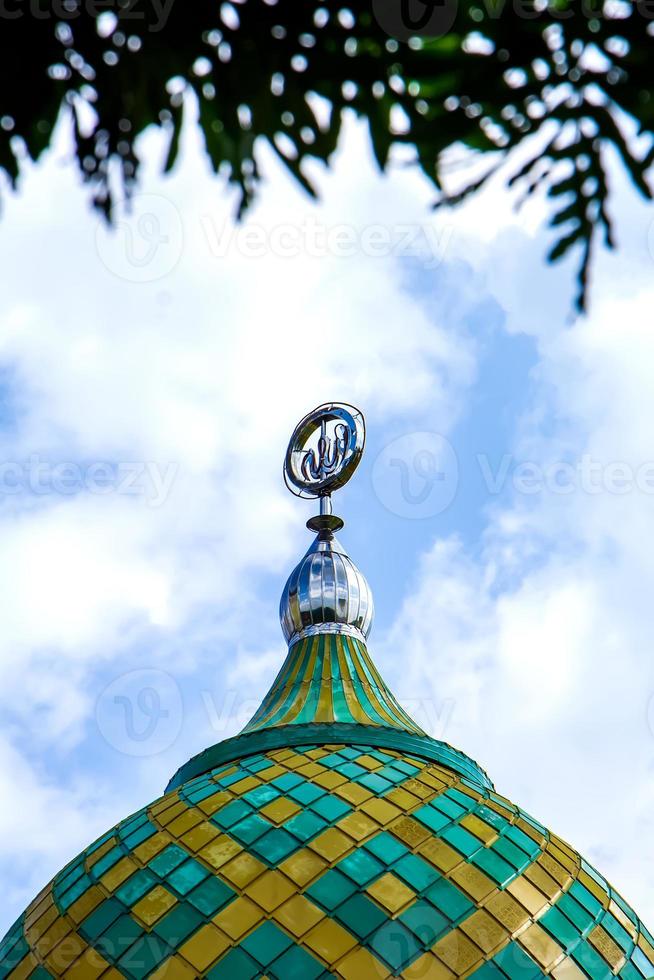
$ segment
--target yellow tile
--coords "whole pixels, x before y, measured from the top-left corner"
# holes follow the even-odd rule
[[[455,975],[439,960],[430,952],[427,952],[417,959],[407,968],[402,972],[401,977],[405,980],[453,980]]]
[[[552,901],[559,896],[561,889],[558,883],[538,864],[532,864],[524,871],[524,876]]]
[[[39,964],[37,960],[30,951],[10,973],[11,980],[26,980],[33,972]]]
[[[264,918],[264,914],[258,906],[245,897],[239,897],[214,917],[213,923],[234,940],[239,939],[255,925]]]
[[[299,937],[303,935],[319,921],[325,917],[325,913],[303,895],[296,895],[274,911],[273,917],[293,935]]]
[[[61,940],[71,932],[71,927],[63,918],[57,918],[35,944],[35,949],[40,958],[44,958]]]
[[[284,774],[285,770],[281,765],[274,765],[258,773],[260,779],[265,782],[268,782]]]
[[[385,798],[396,806],[401,810],[405,812],[410,811],[421,803],[421,799],[409,792],[404,787],[397,787],[389,792]]]
[[[211,965],[231,944],[230,940],[221,931],[211,924],[206,924],[179,948],[180,955],[199,971],[203,971]]]
[[[315,951],[320,956],[331,966],[354,946],[358,944],[355,937],[333,920],[325,918],[304,937],[303,944]]]
[[[530,916],[520,903],[505,892],[501,891],[496,893],[487,899],[484,906],[512,935],[530,921]]]
[[[100,879],[101,884],[108,890],[112,892],[131,876],[138,868],[137,864],[129,857],[124,857],[105,873]]]
[[[603,887],[582,868],[578,873],[578,881],[582,884],[592,893],[603,906],[605,908],[607,908],[609,903],[609,896]]]
[[[405,781],[402,785],[405,790],[423,801],[428,798],[432,797],[434,795],[431,788],[426,786],[414,777]]]
[[[549,903],[543,895],[528,881],[524,877],[520,876],[513,881],[508,885],[506,890],[512,894],[530,913],[534,917],[538,916],[545,908],[549,907]]]
[[[566,868],[563,867],[553,856],[544,851],[537,859],[537,863],[542,866],[549,875],[561,886],[565,886],[569,882],[571,877]]]
[[[282,824],[300,811],[300,806],[290,799],[283,797],[279,797],[261,809],[261,813],[267,818],[278,825]]]
[[[586,975],[575,963],[571,958],[567,957],[551,970],[551,976],[558,980],[587,980]]]
[[[368,837],[379,829],[379,825],[365,814],[358,811],[352,811],[336,823],[337,828],[342,830],[356,841],[361,841]]]
[[[238,796],[242,795],[262,784],[261,782],[257,777],[250,775],[230,786],[230,792]]]
[[[197,806],[205,815],[210,816],[214,814],[233,799],[232,794],[223,790],[219,790],[211,796],[206,798],[198,803]]]
[[[311,850],[303,848],[285,860],[279,867],[280,870],[299,886],[303,887],[311,881],[321,872],[327,867],[326,862]]]
[[[191,851],[196,852],[208,843],[216,838],[219,832],[215,826],[207,821],[204,821],[183,835],[180,839],[181,844]]]
[[[352,841],[348,836],[335,828],[328,828],[307,845],[313,850],[330,862],[335,861],[347,852],[352,849]]]
[[[624,966],[625,956],[622,950],[602,926],[598,924],[591,932],[588,937],[588,940],[609,964],[615,973]]]
[[[338,772],[328,771],[317,775],[313,779],[314,783],[328,790],[332,790],[348,781],[347,779]]]
[[[638,935],[638,946],[653,966],[654,966],[654,950],[642,932]]]
[[[111,837],[100,846],[99,848],[86,858],[85,863],[86,868],[89,869],[95,865],[116,843],[116,837]]]
[[[195,971],[186,963],[175,955],[164,962],[155,972],[151,974],[149,980],[198,980]]]
[[[518,817],[515,822],[520,829],[538,843],[541,848],[545,846],[547,842],[545,837],[523,818],[522,817]],[[500,811],[506,816],[512,812],[507,808],[504,808]]]
[[[258,904],[268,913],[279,906],[297,891],[297,887],[277,870],[270,870],[261,875],[244,890],[247,896]]]
[[[354,760],[355,763],[371,771],[373,771],[382,767],[383,763],[373,757],[366,754],[361,756]]]
[[[479,910],[460,923],[460,929],[478,946],[482,949],[485,954],[490,954],[509,938],[509,933],[499,925],[496,920],[483,910]]]
[[[165,827],[180,815],[188,810],[187,804],[181,801],[177,801],[176,803],[160,813],[156,814],[156,822],[161,826]]]
[[[46,910],[29,928],[24,924],[24,933],[29,945],[34,947],[38,940],[59,917],[59,913],[57,909],[54,905],[49,905]]]
[[[563,949],[550,937],[540,925],[533,924],[518,936],[518,941],[545,970],[549,970],[564,953]]]
[[[221,835],[209,844],[202,848],[198,855],[202,858],[215,869],[220,868],[243,849],[238,843],[225,835]]]
[[[65,980],[93,980],[103,974],[109,968],[109,964],[97,950],[93,949],[88,949],[69,968],[63,975]]]
[[[460,820],[460,824],[478,838],[485,844],[488,844],[496,839],[498,836],[497,832],[480,818],[473,814],[468,814]]]
[[[375,820],[381,825],[384,826],[394,819],[402,815],[401,810],[397,807],[383,799],[377,798],[373,798],[362,803],[360,809]]]
[[[631,919],[627,916],[619,905],[612,899],[610,900],[609,910],[628,933],[633,940],[637,940],[637,931]]]
[[[173,791],[151,804],[148,809],[149,814],[157,816],[165,810],[180,802],[177,791]]]
[[[364,948],[358,948],[350,952],[338,965],[338,974],[347,980],[382,980],[390,976],[388,969],[374,955]]]
[[[496,884],[482,872],[471,864],[463,862],[450,872],[450,878],[460,887],[476,902],[480,902],[497,890]]]
[[[431,838],[421,845],[418,849],[419,853],[435,867],[446,874],[463,861],[463,859],[460,854],[443,841],[436,838]]]
[[[311,779],[318,775],[327,771],[324,766],[313,762],[309,762],[297,768],[297,772],[306,778]]]
[[[391,872],[387,872],[367,888],[367,892],[381,905],[392,913],[395,913],[415,897],[415,893]]]
[[[432,832],[428,830],[411,817],[405,816],[393,824],[391,828],[392,833],[411,848],[416,847],[428,838],[432,836]],[[374,802],[384,802],[380,800]]]
[[[241,890],[247,886],[266,870],[266,866],[252,855],[247,852],[242,852],[221,868],[221,876],[229,881]]]
[[[329,751],[325,748],[321,747],[306,751],[306,756],[313,759],[317,759],[322,758],[329,754],[333,749],[331,747]]]
[[[155,856],[169,844],[171,839],[166,833],[160,831],[140,844],[134,849],[133,854],[140,862],[144,864],[148,863],[151,858]]]
[[[188,810],[180,815],[167,824],[166,828],[167,832],[179,838],[193,827],[200,823],[202,819],[200,814],[193,810]]]
[[[372,792],[355,783],[348,782],[336,788],[335,794],[344,799],[355,806],[359,806],[365,801],[369,799],[373,796]]]
[[[426,785],[432,789],[439,791],[441,791],[444,787],[443,781],[431,771],[427,770],[422,772],[417,778]],[[451,785],[451,782],[444,784],[447,785]]]
[[[437,942],[433,949],[434,953],[440,958],[453,973],[459,976],[469,970],[482,959],[481,951],[459,930],[455,930]]]
[[[96,886],[92,886],[68,908],[67,913],[77,925],[104,900],[104,895],[100,888]]]
[[[88,947],[86,943],[76,934],[70,931],[59,943],[45,959],[45,965],[58,976],[62,975]]]
[[[50,885],[45,895],[42,895],[33,900],[26,913],[24,923],[24,929],[31,928],[41,921],[46,912],[52,909],[56,911]],[[43,927],[39,934],[45,931]]]
[[[131,912],[147,926],[151,926],[173,906],[176,902],[176,898],[166,889],[162,885],[158,885],[144,897],[136,903]]]

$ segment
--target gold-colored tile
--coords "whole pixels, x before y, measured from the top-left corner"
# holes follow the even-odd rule
[[[238,940],[249,931],[265,917],[261,909],[247,898],[243,896],[236,899],[214,917],[213,922],[233,940]]]
[[[274,823],[279,825],[288,820],[300,811],[300,806],[292,800],[285,797],[279,797],[261,809],[261,813],[268,819]]]
[[[437,942],[433,948],[433,951],[455,975],[459,976],[467,972],[482,959],[482,954],[478,947],[458,929],[451,932]]]
[[[426,952],[402,972],[401,977],[405,980],[453,980],[455,974],[450,970],[430,952]]]
[[[218,790],[212,795],[199,802],[197,806],[205,815],[210,816],[217,812],[229,803],[234,798],[229,792],[222,790]]]
[[[129,857],[125,857],[120,860],[100,878],[100,882],[108,891],[113,892],[136,871],[138,870],[138,865]]]
[[[221,876],[241,890],[266,871],[266,865],[244,850],[223,866],[220,871]]]
[[[308,845],[311,849],[323,857],[329,862],[334,862],[347,852],[352,849],[352,840],[345,834],[333,827],[323,832]]]
[[[535,923],[519,935],[518,941],[545,970],[549,970],[564,953],[563,949],[549,936],[541,926]]]
[[[88,869],[92,868],[116,843],[116,838],[113,836],[106,841],[90,855],[85,858],[85,867]]]
[[[443,783],[443,780],[434,774],[430,769],[419,774],[416,778],[418,779],[431,789],[439,792],[446,788],[444,787],[452,783]]]
[[[279,869],[302,889],[327,867],[326,862],[315,853],[307,848],[303,848],[292,855],[279,865]]]
[[[312,949],[327,962],[330,967],[357,944],[355,937],[333,920],[326,918],[318,923],[311,931],[306,934],[302,943]]]
[[[627,916],[619,905],[612,899],[611,900],[609,906],[609,910],[627,932],[634,941],[637,940],[637,931],[631,919]],[[654,966],[654,958],[652,962]]]
[[[284,902],[296,892],[296,886],[278,870],[269,870],[260,876],[245,889],[246,895],[269,913]]]
[[[104,895],[101,889],[97,886],[93,885],[78,899],[68,908],[67,913],[69,917],[73,920],[75,924],[79,924],[88,915],[103,901]]]
[[[323,774],[327,771],[325,767],[317,763],[309,762],[297,768],[297,772],[302,775],[307,779],[312,779],[320,774]]]
[[[516,826],[533,839],[542,848],[544,848],[547,842],[545,837],[522,817],[518,817],[515,821]],[[504,815],[506,816],[511,812],[508,808],[504,808]]]
[[[537,887],[540,891],[546,895],[550,902],[554,901],[560,894],[561,890],[560,886],[539,864],[532,864],[524,871],[524,877]]]
[[[57,909],[54,905],[49,905],[40,917],[34,921],[32,925],[28,928],[26,924],[24,926],[24,933],[29,945],[34,947],[38,940],[59,917],[59,913]]]
[[[505,891],[498,891],[486,900],[484,906],[511,934],[515,933],[530,921],[530,915],[521,904]]]
[[[317,785],[329,790],[333,790],[337,787],[347,782],[347,778],[335,771],[327,771],[313,777],[313,782]]]
[[[485,954],[489,955],[509,939],[509,934],[493,917],[483,910],[478,910],[460,924],[461,929]]]
[[[71,932],[64,937],[45,959],[45,965],[57,976],[61,976],[77,960],[80,955],[88,949],[87,945],[75,932]]]
[[[188,810],[180,815],[166,825],[167,832],[179,838],[202,821],[202,815],[194,810]]]
[[[219,833],[218,829],[211,823],[207,821],[203,821],[183,835],[180,839],[180,843],[187,849],[196,852],[216,838]]]
[[[234,784],[230,785],[230,792],[238,796],[242,795],[261,785],[261,781],[256,776],[250,775],[237,782]]]
[[[280,765],[274,765],[259,772],[259,778],[264,782],[269,782],[278,777],[284,774],[286,770]]]
[[[177,955],[173,955],[160,966],[155,972],[151,974],[149,980],[197,980],[196,972],[185,962]]]
[[[410,778],[403,783],[402,785],[405,790],[421,800],[425,800],[434,796],[433,788],[427,786],[415,778]]]
[[[141,922],[147,926],[151,926],[161,918],[177,901],[174,895],[161,885],[157,885],[154,889],[136,903],[132,909],[132,914],[138,918]]]
[[[205,971],[231,944],[230,940],[217,928],[211,924],[206,924],[188,940],[182,945],[178,952],[186,960],[198,971]]]
[[[460,825],[473,834],[485,844],[488,844],[497,839],[498,835],[496,830],[490,826],[474,814],[468,814],[460,820]]]
[[[472,898],[476,902],[481,902],[498,889],[495,883],[481,871],[474,866],[465,862],[463,862],[450,872],[450,878]]]
[[[550,904],[543,894],[533,885],[522,876],[519,876],[508,885],[506,891],[510,892],[529,912],[532,916],[536,917],[544,911]]]
[[[148,807],[148,812],[153,815],[157,816],[165,810],[180,802],[179,801],[179,796],[176,790],[155,801]]]
[[[39,964],[35,956],[30,951],[12,971],[10,975],[11,980],[27,980],[39,965]]]
[[[601,925],[597,925],[588,936],[588,940],[609,964],[614,972],[618,972],[625,963],[625,954],[609,934]]]
[[[445,842],[437,838],[432,837],[418,847],[418,852],[436,868],[440,871],[446,874],[463,861],[462,856]]]
[[[545,851],[540,854],[536,862],[542,866],[547,873],[562,887],[567,885],[570,881],[570,875],[565,867],[556,860],[552,855]]]
[[[383,980],[391,976],[387,967],[370,952],[366,948],[360,947],[349,952],[342,961],[338,963],[338,974],[346,980]]]
[[[414,795],[402,787],[396,787],[386,795],[385,799],[391,802],[402,811],[407,812],[412,810],[420,804],[420,798]]]
[[[64,980],[94,980],[104,974],[110,965],[97,950],[89,948],[69,967],[63,975]]]
[[[355,763],[371,771],[375,771],[383,766],[383,763],[371,756],[370,755],[364,754],[354,760]]]
[[[370,818],[365,813],[358,811],[352,811],[336,823],[337,828],[342,830],[359,843],[380,829],[378,823]]]
[[[571,958],[567,957],[551,970],[551,976],[558,980],[587,980],[586,975],[576,964]]]
[[[72,930],[67,921],[62,918],[57,918],[53,923],[42,935],[34,945],[35,950],[40,958],[44,958],[60,943],[62,939],[70,934]]]
[[[199,856],[211,866],[215,869],[219,869],[243,849],[238,843],[225,835],[220,836],[200,850]]]
[[[379,904],[392,913],[397,912],[415,898],[415,892],[391,872],[387,872],[380,878],[367,887],[367,891]]]
[[[183,813],[187,812],[188,808],[185,802],[179,800],[171,806],[157,814],[156,815],[156,823],[160,826],[165,827]]]
[[[324,912],[311,902],[303,895],[296,895],[273,912],[273,918],[277,921],[294,936],[299,937],[303,935],[325,916]]]
[[[373,793],[362,786],[351,782],[346,782],[335,789],[335,794],[355,806],[359,806],[364,802],[372,797]]]
[[[387,825],[394,819],[402,816],[402,811],[391,803],[385,799],[377,798],[372,798],[361,804],[360,809],[373,819],[383,826]]]
[[[410,848],[415,848],[429,838],[433,837],[432,832],[430,831],[411,817],[407,816],[403,816],[398,820],[389,828],[393,834],[401,840]],[[375,802],[385,802],[380,800]]]
[[[147,863],[170,843],[171,839],[166,832],[159,831],[145,841],[140,844],[134,849],[133,854],[143,865]]]

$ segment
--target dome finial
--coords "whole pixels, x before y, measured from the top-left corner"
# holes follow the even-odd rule
[[[306,525],[317,534],[316,539],[287,581],[280,604],[280,617],[283,631],[289,645],[305,636],[320,633],[342,633],[366,639],[372,625],[373,607],[371,591],[364,577],[334,537],[334,533],[343,527],[343,521],[332,513],[331,493],[349,481],[361,459],[365,442],[365,424],[363,414],[353,406],[341,403],[327,403],[313,410],[296,426],[288,446],[284,467],[284,478],[290,491],[301,497],[320,498],[320,513],[309,520]]]

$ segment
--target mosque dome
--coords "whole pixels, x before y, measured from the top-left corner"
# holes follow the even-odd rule
[[[318,537],[288,581],[281,603],[282,628],[289,643],[288,655],[268,694],[243,732],[198,754],[179,769],[160,798],[119,823],[78,855],[39,893],[0,944],[0,980],[55,977],[77,980],[128,978],[238,980],[330,980],[381,980],[392,976],[413,980],[535,980],[544,976],[562,980],[646,980],[654,976],[654,940],[626,900],[572,847],[495,790],[489,777],[470,757],[421,731],[393,697],[370,658],[366,643],[373,607],[366,581],[333,535],[340,523],[321,500],[321,517],[309,522]],[[325,482],[329,424],[349,426],[333,434],[331,465],[340,476],[357,443],[360,415],[345,420],[329,405],[318,412],[323,443],[304,480]]]

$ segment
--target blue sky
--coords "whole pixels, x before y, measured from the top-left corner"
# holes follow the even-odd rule
[[[614,174],[622,252],[598,256],[590,316],[572,322],[573,267],[545,267],[542,201],[516,216],[501,180],[458,212],[433,214],[430,188],[399,159],[388,179],[374,170],[364,132],[351,120],[332,173],[316,168],[323,201],[313,206],[266,157],[263,194],[241,231],[230,222],[235,200],[209,172],[192,130],[186,133],[182,165],[165,180],[157,174],[163,148],[156,132],[145,136],[143,192],[113,234],[90,211],[67,160],[69,135],[63,123],[55,147],[6,202],[0,230],[4,243],[0,344],[0,587],[5,598],[0,643],[0,793],[7,802],[0,815],[0,933],[62,864],[111,824],[156,797],[177,767],[196,751],[237,731],[269,685],[285,653],[276,610],[285,578],[311,540],[303,525],[313,508],[289,496],[280,477],[285,444],[296,420],[322,400],[351,400],[366,412],[369,439],[363,464],[335,505],[347,523],[341,539],[373,585],[378,611],[370,645],[383,674],[424,727],[477,758],[502,791],[565,837],[601,869],[652,924],[654,899],[642,873],[653,823],[654,671],[650,654],[654,477],[652,449],[652,214]]]

